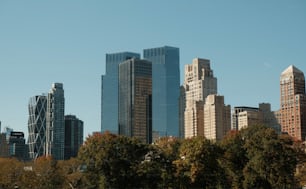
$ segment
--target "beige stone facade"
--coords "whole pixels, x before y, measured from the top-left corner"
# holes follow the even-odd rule
[[[232,129],[235,130],[240,130],[240,129],[259,124],[262,124],[268,127],[270,127],[274,129],[278,132],[280,132],[280,127],[276,117],[275,113],[271,111],[271,105],[268,103],[260,103],[258,108],[256,107],[247,107],[243,106],[239,107],[235,107],[232,116]]]
[[[224,103],[224,96],[212,95],[208,95],[205,102],[204,109],[204,135],[207,139],[214,140],[221,140],[231,128],[231,109],[229,105],[226,106]]]
[[[213,71],[210,67],[210,60],[204,59],[194,58],[192,64],[185,65],[185,69],[184,92],[184,97],[185,103],[183,108],[184,112],[184,117],[183,121],[184,125],[180,125],[180,127],[184,128],[184,137],[187,138],[195,136],[204,136],[204,126],[203,121],[204,117],[203,112],[205,98],[210,94],[217,94],[217,79],[213,75]]]
[[[306,105],[305,84],[305,80],[304,73],[295,67],[296,66],[291,65],[285,70],[281,73],[280,82],[280,87],[281,93],[280,102],[281,124],[282,132],[287,133],[293,137],[298,140],[305,141],[306,133]]]
[[[186,105],[185,114],[184,112],[185,121],[185,125],[188,127],[185,127],[185,134],[186,138],[194,136],[204,136],[204,115],[203,110],[204,102],[202,101],[188,101]]]
[[[246,111],[248,110],[241,112],[238,113],[238,129],[240,130],[247,127],[259,124],[263,124],[263,119],[262,112],[256,111]]]

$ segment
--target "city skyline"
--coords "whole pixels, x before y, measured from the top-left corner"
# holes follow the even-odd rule
[[[78,115],[80,119],[84,121],[84,137],[93,132],[100,131],[101,77],[105,72],[105,54],[127,51],[136,52],[142,49],[167,45],[180,48],[180,75],[182,84],[184,65],[189,63],[194,58],[199,57],[211,60],[211,65],[218,80],[218,92],[225,97],[225,103],[234,106],[249,106],[254,107],[263,102],[270,103],[273,110],[279,110],[280,97],[279,80],[282,71],[292,64],[305,73],[306,69],[306,35],[306,10],[306,1],[260,1],[252,2],[236,1],[232,2],[222,1],[217,2],[201,1],[193,1],[192,3],[155,1],[151,2],[92,2],[70,1],[61,2],[17,1],[0,1],[0,84],[2,88],[0,95],[0,119],[3,129],[6,125],[17,131],[23,131],[27,138],[28,102],[31,97],[49,90],[50,83],[59,82],[65,85],[66,113]],[[115,9],[117,14],[112,14]],[[141,10],[137,12],[131,10]]]

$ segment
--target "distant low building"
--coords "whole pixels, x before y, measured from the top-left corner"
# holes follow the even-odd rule
[[[214,95],[208,95],[205,101],[204,110],[204,134],[205,138],[212,140],[222,140],[228,131],[230,131],[231,125],[231,110],[230,105],[225,105],[224,102],[224,96]]]
[[[9,149],[9,155],[10,157],[14,157],[20,160],[24,160],[28,159],[28,152],[27,147],[28,147],[25,143],[24,133],[22,132],[18,132],[12,131],[10,134],[9,141],[8,139]]]
[[[6,133],[0,133],[0,157],[6,158],[11,157],[13,157],[23,161],[29,160],[28,146],[25,142],[24,133],[22,132],[13,131],[13,129],[6,127],[8,128],[5,128]]]
[[[258,108],[256,107],[248,107],[244,106],[234,107],[234,109],[232,113],[232,130],[240,130],[247,127],[254,125],[261,124],[265,125],[274,129],[279,133],[280,131],[280,127],[278,123],[278,120],[275,113],[271,110],[271,105],[268,103],[260,103]]]

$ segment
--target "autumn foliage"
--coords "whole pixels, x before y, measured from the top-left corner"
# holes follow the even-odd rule
[[[96,133],[88,137],[79,151],[78,157],[63,161],[57,161],[50,157],[41,157],[32,162],[21,162],[15,159],[0,158],[0,188],[28,188],[35,189],[72,188],[76,189],[117,188],[203,188],[272,188],[297,188],[306,183],[305,175],[306,171],[306,159],[303,144],[295,142],[287,135],[278,135],[273,129],[258,125],[238,131],[232,131],[221,141],[216,142],[200,137],[196,137],[182,140],[170,137],[162,138],[152,144],[145,144],[134,138],[130,138],[109,133]]]

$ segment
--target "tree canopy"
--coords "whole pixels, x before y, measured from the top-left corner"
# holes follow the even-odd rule
[[[279,135],[273,129],[260,125],[255,125],[239,131],[231,131],[220,141],[214,141],[199,137],[184,139],[179,139],[171,137],[164,137],[151,144],[146,144],[137,139],[108,133],[98,133],[88,136],[79,151],[78,157],[63,161],[57,161],[50,157],[41,157],[32,162],[21,162],[15,159],[7,158],[0,158],[0,188],[12,188],[16,187],[37,189],[60,188],[66,189],[71,188],[77,189],[104,188],[178,188],[202,188],[206,189],[223,188],[247,188],[295,188],[306,183],[306,164],[305,148],[302,143],[295,142],[287,135]]]

